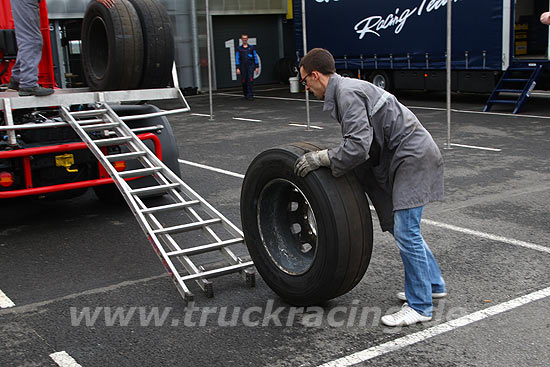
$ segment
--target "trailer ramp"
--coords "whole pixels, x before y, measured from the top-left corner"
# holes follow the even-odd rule
[[[129,91],[61,93],[46,97],[17,97],[1,99],[6,117],[8,135],[15,141],[15,130],[30,127],[27,125],[15,125],[11,113],[11,108],[26,108],[42,106],[60,106],[63,122],[51,123],[61,126],[71,126],[112,178],[186,303],[194,299],[188,284],[194,280],[208,297],[213,297],[213,285],[209,279],[231,273],[240,273],[249,287],[255,286],[255,274],[252,261],[244,261],[229,246],[244,245],[243,232],[219,212],[165,165],[135,134],[122,119],[137,119],[172,113],[189,111],[189,106],[177,88],[162,89]],[[143,115],[118,116],[107,102],[112,101],[160,99],[160,96],[179,98],[185,103],[186,108]],[[141,168],[129,170],[118,171],[114,162],[134,160],[140,163]],[[149,186],[133,188],[126,179],[149,176]],[[204,262],[206,253],[218,253],[222,261],[210,261],[199,264],[195,259],[201,256]],[[150,205],[148,196],[161,196],[170,202]],[[91,103],[89,110],[71,111],[70,105]],[[124,153],[109,153],[109,146],[125,146]],[[190,242],[195,246],[189,247]]]

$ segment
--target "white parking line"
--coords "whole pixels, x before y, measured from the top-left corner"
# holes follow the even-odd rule
[[[305,99],[292,98],[284,97],[279,97],[259,96],[255,95],[254,98],[257,99],[270,99],[277,100],[296,101],[300,101],[305,102]],[[216,93],[216,95],[229,96],[242,97],[242,95],[238,94],[229,93],[225,93],[221,92],[223,93]],[[311,102],[323,103],[323,101],[310,99],[310,103]]]
[[[426,224],[455,231],[491,240],[499,242],[505,243],[530,249],[550,254],[550,247],[546,247],[539,245],[495,235],[477,231],[452,225],[434,221],[426,219],[422,219],[422,222]]]
[[[503,116],[521,118],[531,118],[550,119],[550,116],[530,115],[524,115],[508,113],[486,112],[481,111],[467,110],[451,109],[452,112],[460,113],[481,114],[486,115]],[[278,97],[260,96],[255,95],[254,98],[259,99],[268,99],[279,100],[296,101],[305,102],[305,99],[301,98]],[[421,109],[439,111],[446,111],[446,108],[431,107],[417,106],[407,106],[408,108],[413,109]],[[239,97],[243,96],[239,94],[225,93],[215,93],[218,95],[235,96]],[[310,102],[322,103],[325,101],[313,99],[310,99]]]
[[[49,355],[58,366],[65,367],[83,367],[75,361],[67,352],[63,351],[62,351],[60,352],[53,353]]]
[[[7,308],[14,307],[15,305],[12,301],[12,300],[8,298],[2,290],[0,290],[0,308]]]
[[[201,168],[220,173],[235,177],[241,178],[241,179],[245,177],[244,175],[225,170],[205,165],[180,159],[177,159],[180,163],[196,167]]]
[[[494,148],[483,147],[477,146],[468,145],[452,143],[449,145],[459,147],[475,149],[493,151],[498,152],[502,151],[502,149]]]
[[[205,117],[210,117],[210,115],[209,114],[195,113],[191,113],[191,115]]]
[[[442,334],[487,318],[516,308],[521,306],[550,296],[550,287],[517,298],[470,314],[435,326],[370,348],[332,361],[321,365],[321,367],[342,367],[351,366],[403,348],[426,340],[435,336]]]
[[[307,127],[307,124],[291,123],[287,124],[290,126],[303,127]],[[317,126],[313,125],[310,125],[310,128],[315,129],[322,130],[325,128]]]
[[[243,118],[236,117],[232,117],[232,119],[237,120],[245,121],[256,122],[262,122],[262,120],[255,119]]]

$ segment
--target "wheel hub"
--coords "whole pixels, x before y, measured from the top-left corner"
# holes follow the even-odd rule
[[[318,236],[317,224],[314,213],[309,202],[303,192],[290,181],[283,179],[274,179],[268,183],[261,192],[257,203],[258,211],[258,228],[262,243],[270,258],[281,270],[290,275],[301,275],[308,271],[313,263],[317,252]]]

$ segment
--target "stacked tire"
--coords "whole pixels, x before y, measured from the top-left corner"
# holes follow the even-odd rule
[[[241,193],[241,221],[246,243],[251,257],[258,271],[269,287],[290,304],[305,306],[319,304],[346,293],[355,287],[364,276],[371,258],[373,237],[371,216],[365,192],[354,173],[337,178],[333,177],[329,169],[321,168],[311,172],[304,178],[296,176],[293,171],[295,160],[308,151],[321,149],[321,147],[304,143],[295,143],[261,152],[251,163],[245,176]]]
[[[92,0],[87,7],[82,26],[82,52],[83,72],[88,85],[93,90],[112,90],[141,89],[165,87],[169,85],[171,77],[171,71],[175,53],[174,40],[168,15],[165,9],[158,0],[116,0],[110,9],[98,2]]]

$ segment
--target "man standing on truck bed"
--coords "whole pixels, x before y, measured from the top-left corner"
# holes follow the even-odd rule
[[[315,48],[306,54],[300,64],[301,83],[319,99],[324,99],[324,111],[328,111],[341,125],[343,140],[339,146],[326,150],[309,152],[296,161],[295,172],[302,177],[321,166],[329,167],[333,175],[337,177],[354,170],[362,183],[364,188],[376,209],[382,229],[392,233],[399,248],[405,271],[405,290],[396,294],[398,299],[407,301],[399,311],[391,315],[383,316],[381,320],[386,326],[404,326],[432,320],[433,298],[446,297],[446,288],[438,264],[420,232],[420,224],[424,206],[429,202],[443,199],[443,161],[440,151],[429,133],[420,123],[414,114],[397,100],[393,95],[365,81],[341,77],[335,73],[334,57],[325,49]]]
[[[18,49],[16,61],[11,71],[11,78],[7,89],[17,90],[20,96],[46,96],[54,93],[54,89],[41,87],[38,83],[38,68],[42,55],[43,40],[40,28],[40,12],[39,5],[41,0],[11,0],[11,6],[14,23],[16,39]],[[110,8],[115,0],[96,0]]]
[[[249,100],[253,100],[253,87],[254,73],[259,71],[259,62],[255,47],[248,44],[248,35],[244,34],[241,36],[242,44],[237,48],[236,55],[236,73],[241,76],[241,80],[244,97]]]

